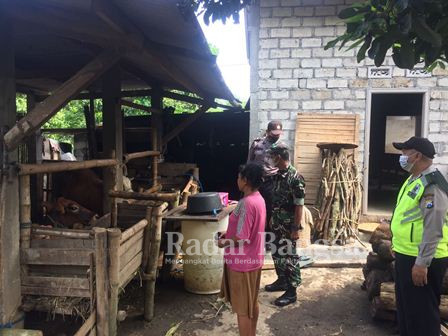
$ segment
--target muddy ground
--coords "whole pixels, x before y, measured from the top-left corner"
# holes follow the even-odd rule
[[[260,294],[260,316],[258,326],[257,335],[264,336],[272,335],[277,336],[296,335],[305,336],[312,335],[333,336],[340,335],[359,336],[364,335],[373,336],[394,335],[395,327],[389,323],[371,321],[369,313],[369,307],[366,295],[360,288],[363,279],[361,269],[353,269],[347,268],[339,269],[309,268],[302,270],[303,283],[299,290],[299,299],[296,304],[283,308],[277,308],[272,303],[279,293],[268,293],[261,289]],[[146,323],[141,320],[140,311],[132,307],[142,307],[141,291],[135,285],[127,290],[126,299],[122,300],[123,307],[129,311],[131,316],[119,326],[119,335],[139,336],[164,335],[173,325],[180,324],[175,335],[186,336],[224,335],[229,336],[238,335],[236,318],[226,306],[222,306],[216,295],[195,295],[184,291],[181,279],[157,286],[156,299],[156,316],[151,323]],[[262,278],[262,287],[275,279],[275,271],[263,271]]]

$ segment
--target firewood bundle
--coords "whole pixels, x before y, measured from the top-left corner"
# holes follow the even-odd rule
[[[361,210],[361,201],[362,197],[361,180],[353,153],[349,153],[343,148],[334,144],[327,144],[327,148],[321,147],[321,153],[323,158],[322,169],[322,178],[318,193],[316,204],[318,211],[318,216],[315,228],[314,237],[315,240],[323,239],[331,244],[337,243],[342,245],[346,244],[349,238],[357,237],[357,228]]]
[[[371,313],[374,318],[380,319],[393,320],[395,317],[395,306],[391,305],[390,300],[383,301],[380,295],[383,289],[383,296],[390,294],[390,287],[382,285],[393,283],[394,279],[394,256],[391,247],[391,237],[390,224],[384,222],[379,225],[372,235],[369,242],[372,246],[373,252],[369,253],[366,264],[363,268],[363,272],[365,280],[362,288],[367,291],[368,298],[371,303]]]
[[[363,268],[365,280],[362,288],[366,290],[370,302],[371,302],[370,310],[372,318],[383,320],[395,320],[396,316],[395,283],[394,285],[394,255],[391,246],[391,237],[390,224],[384,222],[379,225],[377,229],[373,232],[370,242],[373,252],[369,253],[366,264]],[[440,307],[441,317],[447,320],[448,316],[448,295],[442,295]],[[445,276],[442,291],[443,294],[448,294],[448,272]]]

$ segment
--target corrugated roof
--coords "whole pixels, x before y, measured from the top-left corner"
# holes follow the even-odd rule
[[[135,43],[122,38],[123,32],[129,36],[144,36],[144,41],[140,48],[129,48],[120,64],[123,70],[123,89],[148,88],[151,84],[196,93],[204,98],[220,98],[233,101],[234,97],[226,85],[216,64],[216,59],[211,53],[205,37],[195,16],[190,14],[187,19],[178,9],[177,0],[15,0],[9,5],[14,19],[15,29],[17,85],[41,91],[52,91],[70,77],[102,49],[109,47],[120,48]],[[107,10],[106,18],[100,15],[104,5]],[[136,38],[137,44],[143,40]]]

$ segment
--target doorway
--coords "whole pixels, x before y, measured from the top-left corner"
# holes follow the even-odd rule
[[[420,136],[424,135],[425,99],[425,92],[371,92],[368,117],[366,127],[368,131],[366,135],[367,168],[364,183],[364,213],[370,215],[391,216],[396,198],[400,187],[408,175],[399,165],[399,158],[400,152],[393,148],[392,142],[402,142],[413,136]]]

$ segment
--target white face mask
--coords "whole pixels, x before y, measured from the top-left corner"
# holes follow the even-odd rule
[[[414,163],[410,163],[409,160],[409,156],[405,155],[401,155],[399,159],[399,161],[401,168],[408,172],[410,172],[412,169],[414,165]],[[415,154],[417,153],[412,153],[411,156]]]

